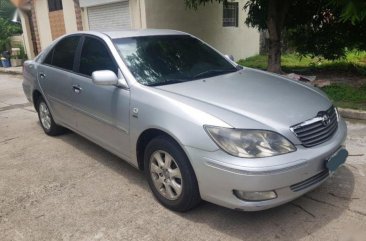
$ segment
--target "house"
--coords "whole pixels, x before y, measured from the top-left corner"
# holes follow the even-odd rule
[[[26,48],[28,56],[33,57],[58,37],[66,33],[84,30],[95,30],[100,31],[148,28],[171,29],[179,30],[193,34],[210,44],[223,53],[233,55],[237,60],[259,53],[259,32],[255,29],[247,27],[244,23],[247,14],[243,9],[245,1],[232,1],[226,5],[215,3],[200,7],[196,10],[187,9],[183,0],[17,0],[20,12]]]

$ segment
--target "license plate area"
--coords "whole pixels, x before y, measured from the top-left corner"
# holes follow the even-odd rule
[[[338,167],[344,163],[345,163],[346,159],[348,156],[348,152],[347,150],[342,148],[342,149],[339,150],[326,161],[326,168],[331,172],[335,172],[338,168]]]

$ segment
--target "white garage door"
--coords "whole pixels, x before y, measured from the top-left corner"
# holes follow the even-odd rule
[[[90,7],[87,8],[89,25],[89,30],[101,31],[124,30],[131,29],[131,23],[130,16],[128,0],[123,2],[121,2],[96,6]]]

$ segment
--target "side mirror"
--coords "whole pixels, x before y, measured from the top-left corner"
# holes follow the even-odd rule
[[[116,74],[113,71],[109,70],[101,70],[99,71],[94,71],[91,76],[92,78],[93,83],[97,85],[107,85],[105,86],[113,85],[117,85],[118,83],[118,78]]]
[[[225,59],[226,58],[231,61],[235,62],[235,60],[233,56],[234,55],[225,55]]]

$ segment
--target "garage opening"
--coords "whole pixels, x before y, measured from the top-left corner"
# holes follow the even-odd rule
[[[129,8],[129,1],[120,2],[90,7],[87,8],[89,27],[90,30],[99,31],[128,30],[131,29],[131,20]]]

